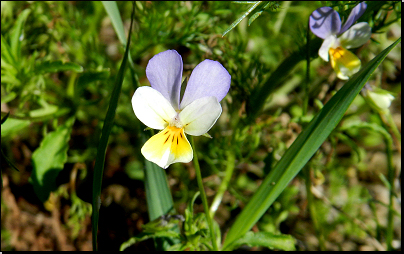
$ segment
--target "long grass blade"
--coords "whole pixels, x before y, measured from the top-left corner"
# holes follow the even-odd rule
[[[152,221],[170,212],[175,212],[172,196],[169,188],[166,174],[165,170],[159,167],[155,164],[145,159],[145,181],[144,179],[147,204],[148,207],[149,221]],[[167,250],[171,246],[175,244],[179,243],[178,239],[164,237],[162,238],[155,238],[155,244],[156,250]],[[141,133],[142,143],[145,143],[149,137],[145,133]],[[178,226],[175,226],[174,231],[179,232]]]
[[[97,154],[94,168],[93,189],[92,212],[93,210],[92,219],[92,226],[93,246],[93,250],[97,250],[97,233],[98,229],[99,209],[101,204],[100,193],[101,193],[102,179],[104,166],[106,149],[110,133],[113,125],[115,114],[122,85],[129,54],[129,48],[131,37],[133,20],[134,18],[134,3],[133,5],[131,20],[130,29],[127,42],[125,51],[122,63],[119,70],[114,86],[111,97],[110,102],[104,123],[99,144],[97,150]]]
[[[348,81],[330,100],[312,120],[303,132],[297,138],[274,168],[270,172],[254,195],[238,217],[230,229],[225,240],[223,249],[225,250],[230,245],[249,231],[267,210],[289,183],[303,167],[339,123],[349,106],[365,84],[374,71],[380,64],[391,50],[401,41],[401,37],[395,42],[379,54]]]
[[[119,40],[124,47],[126,47],[126,43],[124,27],[123,24],[116,1],[101,1],[107,13],[111,19],[111,21],[116,32]],[[134,64],[130,55],[129,56],[129,62],[132,69],[134,68]]]
[[[149,220],[152,221],[165,214],[173,210],[173,202],[171,193],[169,189],[166,175],[165,170],[159,167],[155,163],[145,160],[145,185],[147,205],[148,205]],[[147,141],[146,134],[142,134],[143,143]]]

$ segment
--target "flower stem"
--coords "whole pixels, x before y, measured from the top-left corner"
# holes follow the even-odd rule
[[[306,43],[306,54],[307,52],[306,59],[306,80],[304,83],[304,88],[303,86],[304,94],[303,105],[302,110],[303,108],[302,114],[304,117],[307,113],[308,104],[309,98],[309,91],[308,87],[310,82],[310,36],[309,21],[308,24],[306,38],[307,42]]]
[[[319,247],[321,251],[325,251],[325,245],[324,238],[317,216],[316,208],[314,202],[314,198],[313,194],[311,190],[311,169],[310,165],[306,165],[303,169],[305,181],[305,183],[309,213],[314,227],[315,233],[319,241]]]
[[[201,172],[198,160],[197,154],[194,143],[193,137],[191,135],[190,139],[193,150],[193,154],[194,156],[193,160],[196,173],[197,180],[199,189],[201,194],[202,201],[208,224],[212,242],[213,250],[217,252],[218,249],[215,236],[213,229],[213,226],[212,219],[209,213],[209,209],[206,194],[204,190],[202,179]]]
[[[313,194],[311,190],[312,183],[311,182],[311,168],[309,162],[303,169],[304,174],[307,199],[309,211],[309,214],[313,223],[315,233],[319,241],[319,247],[321,251],[325,251],[325,243],[324,236],[320,227],[314,202],[314,198]],[[306,78],[303,89],[304,91],[304,96],[302,110],[302,117],[306,116],[308,111],[309,91],[308,87],[310,82],[310,35],[309,22],[308,24],[306,36],[306,53],[307,51],[306,60]]]
[[[379,117],[382,123],[383,128],[386,130],[386,134],[384,136],[386,147],[387,163],[388,169],[387,176],[389,184],[389,202],[388,219],[386,231],[386,242],[388,251],[392,251],[393,249],[392,243],[393,239],[394,231],[394,195],[395,185],[394,180],[395,182],[396,173],[395,168],[393,164],[393,139],[388,131],[388,125],[384,123],[382,118],[383,112],[378,112]],[[394,126],[394,121],[393,124]]]

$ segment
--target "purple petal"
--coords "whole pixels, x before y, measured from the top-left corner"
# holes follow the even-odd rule
[[[156,55],[150,59],[146,68],[146,75],[152,87],[158,91],[170,102],[174,109],[178,110],[179,102],[181,85],[183,66],[182,57],[174,50],[167,50]]]
[[[347,30],[358,18],[362,16],[365,11],[367,7],[367,4],[364,2],[362,2],[353,8],[345,23],[342,28],[339,32],[339,34],[341,34]]]
[[[317,36],[324,39],[330,35],[339,33],[341,26],[341,20],[339,14],[334,10],[330,7],[320,7],[314,11],[310,16],[309,21],[309,25],[312,32]]]
[[[216,97],[219,102],[222,100],[227,93],[230,87],[231,77],[227,70],[218,62],[212,60],[206,59],[196,66],[193,71],[188,82],[183,98],[180,105],[180,109],[184,109],[187,105],[200,98],[208,96],[212,96]]]

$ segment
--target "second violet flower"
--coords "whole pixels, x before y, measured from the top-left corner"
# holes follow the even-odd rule
[[[359,71],[361,66],[361,62],[358,57],[347,49],[356,48],[366,43],[369,39],[371,35],[371,29],[367,22],[361,22],[353,25],[356,20],[364,13],[367,7],[366,3],[362,2],[353,8],[351,12],[343,26],[341,26],[341,20],[339,14],[330,7],[321,7],[311,13],[309,24],[311,31],[317,36],[324,40],[319,50],[319,55],[323,60],[328,62],[330,60],[333,68],[339,78],[345,80],[349,79],[349,77]]]

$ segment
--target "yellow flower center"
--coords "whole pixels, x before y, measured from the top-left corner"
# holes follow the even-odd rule
[[[148,159],[154,162],[159,165],[165,164],[165,161],[175,161],[182,162],[184,157],[188,158],[190,156],[192,160],[192,149],[188,141],[185,136],[184,128],[178,128],[175,126],[168,125],[166,128],[150,138],[141,149],[143,155],[148,155]],[[187,163],[190,159],[186,161]]]
[[[350,76],[354,74],[359,71],[361,64],[361,63],[358,57],[354,54],[348,50],[340,46],[336,48],[330,48],[329,51],[331,65],[336,72],[338,77],[342,79],[348,79],[348,76]]]
[[[329,54],[333,57],[335,61],[342,60],[341,58],[343,58],[345,54],[346,50],[340,46],[336,48],[330,48],[329,50]]]

